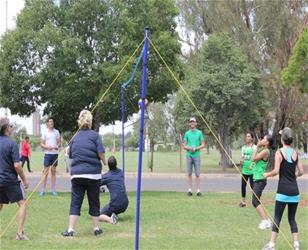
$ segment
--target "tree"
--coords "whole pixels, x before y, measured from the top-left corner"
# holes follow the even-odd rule
[[[308,37],[308,29],[306,29],[301,35],[295,45],[292,51],[292,55],[289,60],[288,66],[283,70],[283,79],[285,84],[288,85],[293,85],[298,86],[301,91],[304,92],[308,93]]]
[[[136,1],[106,0],[62,0],[58,6],[51,0],[26,0],[24,8],[17,18],[16,29],[8,32],[2,37],[0,55],[0,80],[1,104],[5,107],[9,107],[14,114],[29,115],[34,111],[37,105],[45,104],[44,114],[53,115],[59,129],[65,131],[71,131],[77,128],[76,118],[81,109],[91,109],[100,98],[116,75],[144,37],[144,27],[150,26],[150,39],[157,45],[163,56],[176,72],[180,72],[180,62],[178,56],[180,49],[177,39],[176,26],[174,18],[178,13],[174,0],[168,1],[161,0],[155,1],[140,0]],[[150,53],[148,68],[148,99],[158,101],[167,101],[167,94],[176,90],[176,86],[170,75],[163,69],[159,59],[155,53]],[[105,98],[104,103],[99,105],[94,114],[94,127],[98,128],[101,123],[108,124],[120,118],[120,101],[117,97],[120,90],[120,84],[126,80],[134,62],[132,61]],[[136,83],[129,88],[129,95],[135,104],[139,98],[140,88],[140,72],[136,78]],[[133,107],[127,106],[126,118],[134,112]]]
[[[231,155],[231,142],[232,138],[239,130],[239,128],[248,128],[254,124],[258,124],[264,112],[265,107],[264,102],[263,88],[260,84],[260,77],[254,67],[248,62],[248,58],[241,50],[240,45],[231,38],[225,34],[211,35],[207,41],[194,57],[192,61],[187,67],[186,72],[185,87],[197,107],[206,119],[222,143],[229,155]],[[183,121],[186,116],[185,125],[187,124],[187,117],[199,115],[183,93],[181,93],[176,106],[176,113]],[[222,148],[217,146],[221,154],[220,165],[224,168],[230,166],[230,162]],[[200,124],[204,126],[199,117]],[[205,128],[201,126],[202,131]]]
[[[274,138],[278,133],[278,131],[289,123],[294,123],[292,114],[298,93],[296,89],[284,86],[281,80],[281,72],[286,66],[291,54],[291,50],[299,35],[308,24],[307,1],[291,1],[285,0],[279,1],[251,0],[229,1],[212,1],[208,0],[200,1],[184,0],[178,2],[180,9],[180,19],[190,35],[192,36],[183,39],[194,48],[192,53],[198,49],[201,44],[205,42],[207,36],[214,33],[226,32],[241,45],[241,49],[247,56],[250,62],[253,63],[258,70],[262,79],[261,83],[265,86],[267,97],[271,104],[267,115],[263,117],[263,121],[258,126],[263,133],[267,133],[270,124],[274,124],[273,132]]]

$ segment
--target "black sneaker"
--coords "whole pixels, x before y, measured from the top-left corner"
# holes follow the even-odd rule
[[[201,192],[197,192],[197,194],[196,194],[199,198],[200,196],[201,198],[202,194]]]
[[[99,235],[103,234],[103,233],[102,229],[96,229],[95,231],[94,229],[94,234],[95,236],[99,236]]]
[[[240,202],[239,207],[244,208],[242,207],[246,207],[246,204],[242,202]]]
[[[188,191],[187,193],[187,197],[188,195],[189,197],[193,195],[191,191]]]
[[[66,229],[66,231],[61,233],[62,236],[67,237],[73,237],[74,236],[74,232],[72,231],[68,232]]]

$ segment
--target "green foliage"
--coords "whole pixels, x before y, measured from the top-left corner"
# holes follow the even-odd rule
[[[258,73],[248,62],[247,56],[245,56],[236,42],[228,36],[224,34],[218,35],[211,35],[208,40],[196,55],[187,68],[185,87],[190,97],[196,106],[209,123],[212,129],[217,133],[225,148],[229,148],[231,143],[231,138],[241,129],[246,129],[257,124],[260,120],[265,108],[265,102],[263,94],[263,90]],[[208,131],[195,109],[184,94],[180,93],[178,102],[176,108],[176,118],[186,126],[188,117],[193,116],[197,116],[201,128],[204,132]]]
[[[44,114],[53,115],[58,128],[62,131],[72,131],[77,126],[76,119],[80,110],[86,108],[91,109],[99,99],[138,45],[144,38],[144,27],[150,26],[150,39],[158,46],[163,56],[175,71],[180,71],[180,65],[178,57],[180,50],[175,29],[176,25],[174,19],[178,12],[174,1],[147,1],[93,0],[85,1],[81,0],[61,1],[59,7],[51,0],[27,0],[24,8],[18,16],[16,29],[9,32],[4,35],[1,42],[0,59],[0,78],[1,104],[11,109],[12,113],[22,115],[30,115],[37,105],[46,104]],[[166,101],[168,93],[175,91],[176,87],[170,76],[163,70],[158,57],[150,51],[148,70],[149,76],[147,98],[151,100]],[[96,108],[94,125],[96,129],[101,123],[108,124],[120,118],[120,101],[118,97],[120,86],[129,75],[133,61],[128,66],[124,71],[116,84],[107,95],[103,103]],[[140,91],[140,71],[134,85],[130,87],[127,93],[136,105]],[[127,106],[127,117],[135,111],[135,107]]]
[[[286,85],[294,85],[298,87],[302,92],[304,92],[308,93],[308,29],[306,29],[301,35],[299,38],[292,51],[292,55],[289,61],[288,67],[284,69],[282,77],[283,77],[283,80]]]

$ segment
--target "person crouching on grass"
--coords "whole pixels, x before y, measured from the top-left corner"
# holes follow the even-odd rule
[[[258,141],[256,148],[253,153],[253,161],[256,163],[253,167],[253,190],[252,203],[262,220],[258,227],[258,228],[263,230],[271,227],[271,222],[267,217],[264,209],[260,202],[261,195],[267,183],[266,178],[262,175],[265,173],[269,160],[270,152],[270,148],[273,144],[273,139],[270,135],[266,135],[262,140]]]
[[[99,217],[100,221],[104,221],[112,224],[116,224],[118,220],[117,215],[126,211],[129,203],[126,191],[124,180],[124,175],[122,170],[117,167],[117,162],[116,157],[112,156],[108,158],[108,162],[109,170],[106,174],[102,175],[101,185],[106,185],[110,193],[110,202],[105,206],[101,209]]]
[[[93,232],[95,236],[101,235],[104,232],[99,228],[100,202],[99,198],[100,192],[100,187],[102,166],[101,161],[106,165],[105,156],[105,150],[101,138],[98,133],[91,129],[92,125],[92,120],[93,118],[91,112],[87,110],[82,110],[79,115],[78,124],[80,129],[70,142],[69,155],[72,160],[70,173],[71,175],[71,200],[69,216],[69,225],[66,231],[60,234],[65,237],[70,237],[74,236],[74,229],[79,216],[85,193],[87,190],[87,194],[89,206],[89,213],[92,217],[93,228]]]

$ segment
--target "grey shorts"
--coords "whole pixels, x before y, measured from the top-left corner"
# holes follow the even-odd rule
[[[191,177],[192,173],[194,167],[194,172],[196,177],[199,177],[200,175],[200,156],[195,157],[187,156],[187,171],[189,177],[190,175]]]

